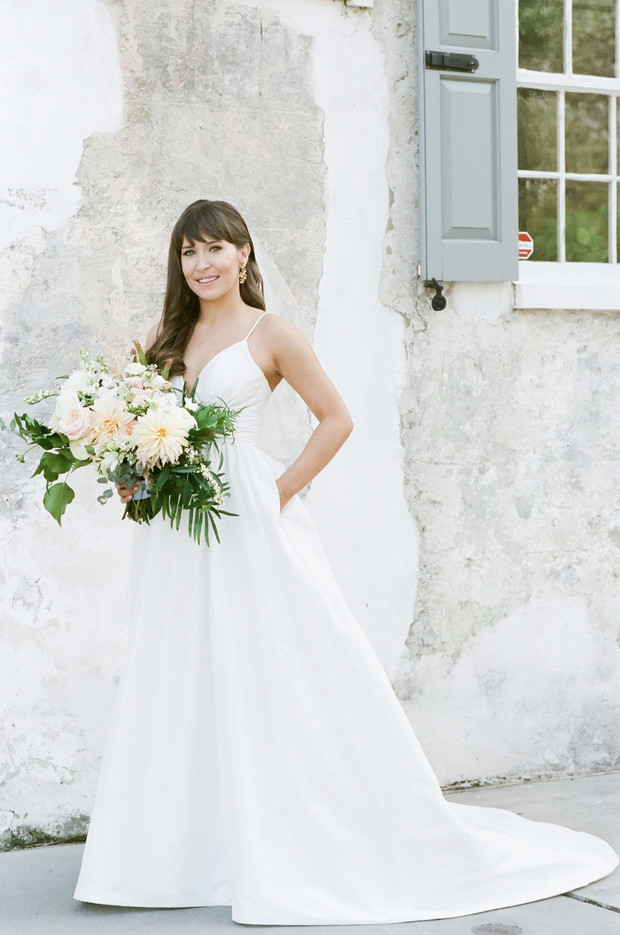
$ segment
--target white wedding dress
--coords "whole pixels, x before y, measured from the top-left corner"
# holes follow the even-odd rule
[[[348,609],[330,571],[306,508],[297,496],[280,512],[276,479],[284,467],[256,446],[270,389],[246,338],[218,353],[202,370],[197,394],[205,402],[221,396],[232,408],[243,408],[234,442],[224,445],[224,469],[231,485],[230,509],[239,514],[220,521],[221,544],[199,545],[161,519],[136,530],[132,631],[127,659],[120,682],[75,898],[94,903],[142,907],[232,906],[233,921],[249,924],[307,924],[384,923],[452,917],[542,899],[580,887],[612,872],[619,859],[603,840],[558,826],[526,820],[505,810],[448,804],[366,635]]]

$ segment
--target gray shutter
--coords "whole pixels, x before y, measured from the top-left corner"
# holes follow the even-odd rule
[[[515,280],[518,270],[515,4],[509,0],[422,0],[420,79],[421,83],[421,270],[423,278],[450,281],[488,281]],[[480,62],[474,74],[444,70],[432,70],[425,68],[425,51],[472,53]]]

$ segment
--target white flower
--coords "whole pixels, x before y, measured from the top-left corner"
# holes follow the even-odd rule
[[[126,365],[125,370],[126,373],[131,376],[141,376],[147,368],[139,362],[131,362]]]
[[[121,453],[126,455],[129,453],[134,453],[134,449],[135,445],[130,436],[116,440],[114,444],[114,448]],[[133,460],[135,461],[135,457]]]
[[[42,389],[29,396],[25,397],[24,401],[29,405],[33,405],[40,402],[45,399],[59,395],[60,391],[56,389],[51,390],[47,389]]]
[[[162,376],[157,373],[150,381],[151,386],[155,389],[161,390],[168,387],[169,385],[168,381],[164,380]]]
[[[106,373],[100,375],[98,380],[99,384],[97,395],[115,394],[117,388],[117,384],[113,377]]]
[[[184,407],[193,413],[199,409],[199,404],[189,396],[186,396],[184,403]]]
[[[179,400],[176,393],[172,392],[167,392],[163,393],[156,390],[153,400],[153,408],[158,409],[175,409],[179,407]]]
[[[87,460],[91,457],[86,449],[86,445],[92,443],[91,439],[88,437],[70,441],[69,447],[74,457],[80,460]]]
[[[71,441],[91,437],[93,427],[92,414],[90,410],[82,405],[79,402],[65,409],[62,415],[58,420],[57,429],[66,436]]]
[[[120,460],[120,454],[118,451],[111,449],[106,449],[99,460],[99,468],[102,475],[105,475],[116,470]]]
[[[76,370],[67,378],[63,386],[63,392],[65,387],[77,391],[86,391],[91,382],[87,373],[83,370]]]
[[[57,429],[60,421],[64,417],[66,413],[76,407],[82,408],[77,393],[74,389],[63,389],[58,395],[54,411],[50,421],[50,425],[53,429]]]
[[[122,401],[113,395],[105,395],[96,399],[92,407],[93,419],[93,435],[95,442],[101,444],[112,439],[116,439],[131,434],[135,417],[132,413],[128,412]]]
[[[148,469],[168,463],[176,464],[187,444],[188,431],[195,425],[194,417],[184,409],[176,406],[149,410],[146,414],[138,418],[137,423],[132,434],[132,440],[136,445],[136,457]]]

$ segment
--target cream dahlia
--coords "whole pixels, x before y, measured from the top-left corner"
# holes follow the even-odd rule
[[[136,445],[136,458],[148,469],[169,463],[176,464],[187,444],[188,431],[196,424],[193,416],[184,408],[177,406],[153,409],[138,418],[132,434],[132,440]]]
[[[92,407],[93,435],[95,442],[99,443],[129,435],[132,431],[132,425],[135,421],[135,416],[126,409],[123,401],[112,395],[105,395],[95,400]]]

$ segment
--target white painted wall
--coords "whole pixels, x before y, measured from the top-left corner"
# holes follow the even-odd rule
[[[351,608],[364,627],[388,673],[396,673],[412,619],[417,580],[418,536],[404,498],[403,449],[400,441],[398,404],[405,365],[404,322],[397,312],[379,302],[383,237],[388,221],[388,187],[385,172],[390,141],[388,84],[379,43],[372,34],[370,15],[348,15],[340,5],[303,0],[293,7],[285,0],[268,0],[259,4],[274,11],[313,39],[313,71],[316,100],[324,116],[324,158],[327,169],[325,200],[327,231],[317,322],[314,331],[314,349],[345,399],[355,423],[354,432],[334,461],[314,480],[307,498],[331,562]]]
[[[620,728],[620,594],[617,551],[618,506],[615,491],[620,464],[619,345],[620,322],[615,314],[523,312],[513,310],[509,285],[458,284],[447,289],[448,307],[443,314],[424,313],[425,328],[408,337],[418,368],[409,367],[406,399],[410,407],[405,468],[410,503],[422,530],[420,581],[415,619],[396,682],[408,714],[442,781],[579,773],[618,768]]]
[[[0,249],[14,242],[38,225],[51,232],[61,227],[80,207],[80,190],[74,177],[82,156],[84,140],[96,131],[112,131],[119,128],[122,110],[121,80],[116,37],[105,3],[101,0],[30,0],[26,7],[11,0],[0,0],[0,122],[4,142],[0,150]]]
[[[3,511],[0,517],[0,741],[0,841],[10,842],[12,829],[43,829],[62,838],[83,830],[76,816],[88,813],[125,639],[126,611],[115,593],[118,583],[128,579],[129,530],[118,523],[118,506],[103,513],[93,501],[93,485],[79,476],[75,485],[86,506],[67,515],[61,531],[42,510],[40,479],[29,480],[22,467],[17,484],[10,483],[19,469],[2,439]],[[58,363],[46,341],[46,324],[31,330],[26,317],[14,336],[14,310],[37,277],[37,258],[46,251],[46,233],[61,229],[80,211],[81,191],[75,179],[86,139],[93,134],[118,130],[122,113],[121,78],[115,33],[104,0],[34,0],[25,8],[8,0],[0,0],[0,117],[4,141],[0,151],[0,248],[5,248],[1,258],[3,331],[10,333],[1,350],[14,360],[14,343],[19,340],[16,369],[11,361],[7,382],[23,387],[23,394],[35,390],[41,360],[51,381]],[[57,326],[71,328],[71,314],[58,294]]]

